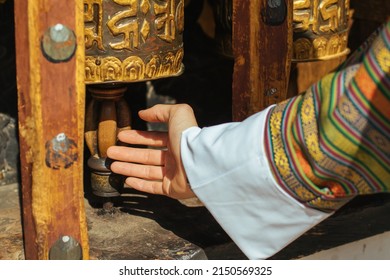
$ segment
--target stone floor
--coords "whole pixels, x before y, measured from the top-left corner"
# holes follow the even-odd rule
[[[183,201],[178,201],[163,197],[147,195],[129,190],[115,202],[115,211],[110,213],[104,213],[101,208],[96,208],[96,201],[85,199],[91,259],[106,260],[192,259],[246,259],[242,253],[223,231],[204,207],[195,199]],[[353,205],[341,211],[331,218],[326,220],[302,236],[270,259],[361,259],[365,260],[390,259],[390,226],[388,222],[390,211],[390,197],[377,197],[369,202],[363,202],[365,208],[357,208]],[[11,184],[0,187],[0,260],[24,260],[19,191],[19,184]],[[357,203],[362,205],[361,201]]]
[[[179,201],[160,196],[146,195],[130,190],[115,201],[115,211],[108,213],[104,212],[101,207],[94,207],[96,201],[85,200],[91,259],[104,259],[108,260],[133,259],[141,260],[152,259],[246,259],[240,251],[230,240],[206,209],[195,199]],[[24,259],[19,190],[19,184],[11,184],[0,187],[0,259],[18,260]]]
[[[0,187],[0,259],[8,259],[17,260],[24,259],[22,233],[21,218],[19,205],[18,184],[11,184],[4,186]]]

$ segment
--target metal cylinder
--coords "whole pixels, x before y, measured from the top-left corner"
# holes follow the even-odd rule
[[[296,62],[331,59],[348,54],[349,50],[347,47],[349,24],[349,0],[294,0],[293,13],[293,51],[292,60]]]
[[[179,75],[183,70],[182,60],[183,54],[184,4],[184,0],[169,0],[163,1],[141,0],[84,0],[85,41],[86,55],[86,73],[85,80],[87,84],[121,82],[135,82]]]

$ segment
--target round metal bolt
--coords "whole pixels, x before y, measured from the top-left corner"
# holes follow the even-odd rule
[[[54,63],[57,63],[69,61],[73,56],[75,52],[76,48],[76,37],[73,31],[66,26],[59,23],[55,25],[48,28],[44,34],[41,41],[41,45],[42,51],[45,57],[50,61]]]
[[[276,8],[280,6],[281,4],[281,0],[268,0],[268,6],[271,8]]]
[[[82,259],[82,250],[80,244],[73,237],[69,236],[62,236],[54,243],[49,252],[49,259],[52,260],[78,260]]]
[[[287,7],[285,2],[281,0],[267,0],[267,4],[266,7],[261,10],[261,16],[264,22],[268,25],[274,26],[282,24],[285,20],[287,16]]]
[[[56,24],[56,25],[50,28],[50,38],[55,42],[66,42],[69,38],[70,34],[70,30],[63,25],[61,24]]]
[[[56,136],[56,140],[59,142],[63,141],[67,138],[66,137],[65,133],[60,133]]]
[[[60,133],[51,140],[53,150],[57,152],[67,152],[70,146],[70,143],[68,138],[65,133]]]
[[[277,89],[275,88],[270,88],[272,89],[268,89],[266,92],[266,96],[271,96],[277,93]]]
[[[70,138],[64,133],[59,133],[50,140],[46,142],[45,147],[46,151],[45,160],[48,167],[55,169],[63,168],[67,168],[71,166],[78,158],[77,145],[74,140]]]
[[[63,236],[62,239],[63,242],[65,243],[70,241],[70,237],[68,236]]]

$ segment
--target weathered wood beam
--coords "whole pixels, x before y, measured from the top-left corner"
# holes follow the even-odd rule
[[[20,149],[22,184],[22,195],[25,253],[27,259],[63,258],[89,258],[87,230],[83,194],[83,145],[85,92],[84,77],[84,42],[83,1],[64,1],[42,0],[29,1],[15,0],[15,21],[18,97]],[[64,248],[69,246],[63,255],[58,248]]]
[[[233,95],[232,99],[233,103],[233,119],[238,122],[252,114],[261,110],[272,104],[279,102],[287,98],[287,92],[289,79],[292,49],[292,17],[293,5],[292,0],[257,0],[251,1],[237,0],[233,0],[233,50],[235,61],[233,77]]]

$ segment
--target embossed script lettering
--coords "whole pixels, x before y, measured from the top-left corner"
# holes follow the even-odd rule
[[[138,0],[114,0],[112,1],[120,5],[127,6],[128,8],[117,13],[113,16],[107,21],[107,25],[111,33],[115,36],[122,35],[124,39],[120,42],[110,43],[110,46],[114,49],[118,50],[122,49],[126,49],[130,50],[139,46],[139,24],[137,18],[138,4]]]
[[[157,17],[155,21],[156,26],[157,30],[162,30],[162,32],[158,36],[162,39],[168,42],[172,42],[175,38],[176,33],[175,20],[175,4],[173,0],[169,0],[165,1],[160,1],[165,3],[160,4],[154,4],[154,9]]]
[[[349,0],[294,0],[294,14],[293,18],[294,24],[294,32],[304,32],[310,30],[315,33],[324,32],[335,31],[342,25],[346,25],[347,18],[345,11],[349,5]]]
[[[103,44],[102,31],[102,12],[103,14],[102,5],[102,0],[84,0],[84,11],[85,33],[85,46],[87,49],[92,47],[95,41],[97,46],[100,50],[104,50]]]

